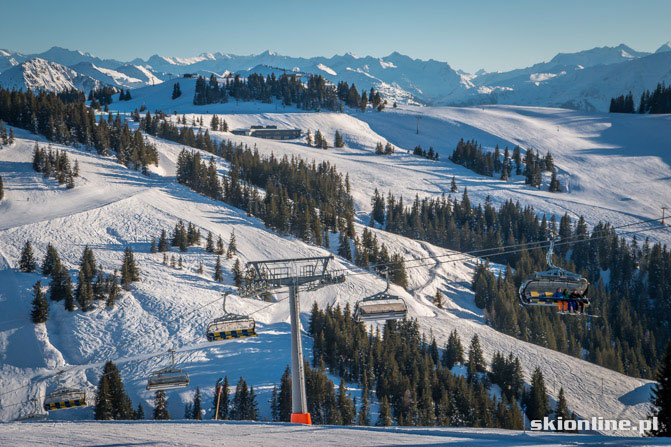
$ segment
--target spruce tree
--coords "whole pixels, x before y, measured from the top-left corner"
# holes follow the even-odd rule
[[[341,415],[343,425],[353,425],[356,414],[356,408],[354,403],[347,393],[345,385],[344,380],[341,379],[337,395],[337,405]]]
[[[213,253],[215,250],[213,236],[212,232],[209,232],[206,241],[206,251],[210,253]]]
[[[108,375],[103,374],[100,379],[96,396],[95,401],[94,420],[113,420],[113,409],[111,396]]]
[[[21,255],[19,262],[19,269],[21,272],[30,273],[35,272],[37,267],[33,252],[32,245],[30,241],[26,241],[23,249]]]
[[[134,411],[133,418],[135,420],[143,420],[144,418],[144,412],[143,407],[141,403],[138,403],[138,406],[136,411]]]
[[[440,309],[442,309],[444,305],[444,299],[440,290],[438,289],[437,288],[435,296],[434,294],[433,304]]]
[[[113,275],[109,279],[109,285],[108,294],[106,302],[106,307],[113,308],[116,300],[120,292],[119,287],[119,277],[117,271],[118,270],[114,270]]]
[[[526,414],[530,420],[541,420],[549,414],[549,404],[544,379],[540,368],[536,368],[534,371],[532,376],[531,387],[525,399],[526,409]]]
[[[558,396],[557,406],[555,412],[555,419],[561,418],[565,421],[570,420],[571,416],[570,412],[569,412],[563,387],[561,387]]]
[[[167,407],[167,401],[165,391],[161,390],[157,390],[155,393],[154,402],[153,419],[158,420],[169,420],[170,416]]]
[[[278,420],[282,422],[289,422],[292,411],[292,380],[289,366],[287,365],[281,378],[277,401]]]
[[[202,418],[201,407],[201,393],[199,387],[197,387],[194,397],[193,405],[192,410],[192,418],[196,420],[201,420]]]
[[[125,290],[130,290],[130,286],[132,282],[139,281],[140,277],[139,270],[136,265],[134,258],[134,253],[130,247],[126,247],[124,254],[123,262],[121,270],[121,284]]]
[[[150,253],[153,253],[151,254],[157,253],[157,243],[155,237],[151,237]]]
[[[46,253],[44,260],[42,264],[42,273],[46,276],[50,276],[56,269],[60,269],[60,258],[54,246],[50,243],[48,243]]]
[[[653,388],[651,397],[652,409],[651,417],[657,417],[658,421],[658,429],[652,430],[649,434],[656,437],[671,437],[671,341],[669,341],[657,372],[656,378],[657,382]]]
[[[387,427],[392,425],[392,421],[391,410],[388,400],[386,396],[382,396],[380,403],[379,414],[378,419],[376,425],[379,426],[383,426]]]
[[[168,250],[167,243],[167,235],[165,229],[163,229],[159,238],[158,247],[158,251],[161,252],[165,252]]]
[[[453,176],[451,181],[450,192],[454,193],[458,192],[458,188],[456,182],[455,176]]]
[[[218,282],[222,282],[223,280],[223,275],[221,263],[221,257],[217,255],[217,259],[213,276],[213,279]]]
[[[224,253],[224,243],[222,238],[221,235],[219,235],[216,246],[215,253],[219,255],[223,255]]]
[[[475,374],[480,373],[486,372],[486,365],[483,354],[482,349],[480,345],[479,338],[476,333],[471,340],[468,356],[467,366],[469,377],[475,377]]]
[[[237,257],[236,260],[234,264],[232,272],[233,274],[234,283],[236,287],[241,287],[243,283],[244,277],[244,273],[239,259]]]
[[[340,132],[336,130],[334,140],[334,146],[338,148],[344,147],[344,141]]]
[[[1,176],[0,177],[0,199],[1,201],[4,197],[4,189],[3,180]]]
[[[32,322],[36,324],[41,323],[45,323],[48,318],[48,303],[42,289],[41,281],[37,281],[37,283],[33,286],[33,290],[34,298],[32,304],[32,310],[31,314]]]
[[[229,241],[228,247],[226,253],[226,258],[230,260],[233,256],[233,255],[237,253],[237,245],[236,241],[235,232],[236,231],[232,230]]]

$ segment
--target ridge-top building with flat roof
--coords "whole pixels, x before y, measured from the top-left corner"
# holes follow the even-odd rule
[[[250,136],[260,138],[282,140],[287,140],[299,138],[302,132],[301,129],[278,129],[276,125],[263,126],[255,125],[247,129],[236,129],[231,131],[233,134],[238,135]]]

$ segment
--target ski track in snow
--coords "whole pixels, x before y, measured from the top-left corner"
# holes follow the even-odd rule
[[[262,417],[267,417],[270,392],[289,360],[289,313],[286,299],[257,313],[259,338],[208,345],[202,336],[207,321],[220,315],[220,302],[195,310],[219,297],[223,286],[211,280],[215,257],[196,247],[183,254],[183,271],[161,264],[162,254],[149,254],[149,240],[165,228],[169,234],[178,218],[195,223],[204,238],[209,230],[227,240],[232,228],[236,231],[240,260],[322,255],[327,251],[266,230],[261,222],[236,209],[198,195],[174,182],[176,158],[183,146],[152,138],[159,151],[160,165],[149,178],[83,150],[64,148],[81,166],[76,189],[68,190],[32,171],[30,164],[34,136],[16,129],[17,143],[0,151],[0,173],[5,181],[5,198],[0,204],[0,391],[26,387],[0,397],[0,419],[13,419],[28,411],[20,403],[54,388],[54,379],[44,380],[60,369],[72,367],[63,382],[93,390],[105,360],[116,359],[132,399],[149,409],[153,395],[144,389],[147,374],[170,363],[165,351],[175,347],[177,363],[191,375],[191,388],[169,392],[170,413],[181,416],[184,402],[191,399],[196,385],[200,386],[208,409],[216,379],[227,374],[233,386],[241,375],[258,390]],[[489,195],[496,206],[511,198],[542,212],[560,215],[571,209],[593,225],[603,219],[620,224],[657,216],[656,204],[669,199],[669,189],[654,189],[669,182],[669,156],[656,145],[671,132],[662,128],[665,117],[613,117],[612,122],[630,129],[631,135],[613,155],[584,155],[585,149],[570,142],[600,141],[602,123],[611,117],[559,110],[494,107],[471,109],[423,108],[419,136],[414,134],[416,108],[406,107],[391,112],[362,114],[252,113],[224,116],[231,128],[267,123],[322,131],[331,144],[336,129],[343,133],[347,146],[323,151],[298,142],[276,142],[212,131],[212,136],[256,145],[262,154],[297,155],[307,160],[328,161],[350,176],[358,217],[357,232],[367,223],[372,190],[389,191],[406,199],[447,193],[453,174],[461,190],[467,185],[472,203],[482,202]],[[411,295],[392,284],[392,292],[403,296],[425,332],[431,331],[443,347],[451,330],[457,329],[465,345],[477,332],[487,357],[499,351],[520,356],[527,379],[537,365],[542,369],[552,397],[563,385],[570,408],[582,417],[646,418],[651,381],[628,377],[569,356],[505,336],[485,325],[482,311],[475,307],[470,289],[473,262],[436,263],[408,271]],[[125,244],[134,248],[143,279],[121,297],[112,311],[99,306],[87,313],[64,311],[61,303],[50,303],[50,320],[36,328],[29,320],[32,284],[43,276],[16,272],[16,262],[25,239],[30,239],[40,260],[49,241],[55,245],[67,268],[74,274],[84,245],[90,245],[107,273],[120,267]],[[477,139],[486,147],[514,145],[552,151],[557,166],[574,187],[571,193],[553,194],[528,188],[517,178],[509,183],[477,175],[446,160],[460,137]],[[305,326],[312,303],[354,305],[357,299],[384,289],[382,278],[362,273],[341,284],[301,295],[302,322]],[[374,230],[380,242],[409,259],[452,253],[430,244]],[[592,179],[578,171],[578,166],[597,167],[610,159],[611,171],[627,156],[632,167],[607,183],[600,183],[605,168],[598,168]],[[267,303],[234,297],[228,303],[229,312],[242,313],[261,310]],[[439,150],[441,162],[434,162],[403,153],[418,144]],[[657,131],[643,155],[633,151],[638,129]],[[89,408],[50,413],[50,419],[86,419],[92,416]],[[398,148],[394,156],[374,156],[376,142],[389,141]],[[654,187],[620,189],[632,174]],[[443,311],[430,304],[437,288],[446,296]],[[225,286],[232,283],[232,260],[223,260]],[[559,121],[565,130],[555,139],[547,136]],[[333,267],[361,271],[337,257]],[[217,169],[226,172],[229,164],[216,157]],[[304,349],[309,359],[312,340],[304,337]],[[625,207],[612,197],[629,194]],[[656,232],[654,238],[671,241],[668,234]],[[205,273],[196,274],[198,262],[203,261]]]

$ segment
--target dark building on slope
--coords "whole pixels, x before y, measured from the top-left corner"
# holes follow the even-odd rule
[[[300,129],[279,129],[274,125],[270,125],[266,126],[252,126],[248,129],[238,129],[230,131],[234,134],[239,135],[250,136],[260,138],[282,140],[287,140],[299,138],[302,133]]]

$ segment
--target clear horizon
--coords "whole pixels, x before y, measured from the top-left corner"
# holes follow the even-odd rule
[[[87,52],[104,59],[115,59],[126,62],[137,58],[146,59],[154,54],[183,58],[218,52],[239,55],[257,54],[269,50],[291,57],[329,57],[350,52],[360,56],[384,57],[395,51],[416,59],[432,59],[448,63],[452,68],[472,73],[482,68],[488,71],[505,71],[549,60],[558,53],[572,53],[597,47],[626,45],[637,51],[653,52],[671,38],[668,18],[671,14],[671,2],[655,1],[635,5],[623,0],[582,2],[567,0],[560,6],[537,4],[528,0],[521,0],[505,4],[491,0],[466,5],[454,2],[426,1],[411,5],[398,0],[382,2],[357,2],[345,0],[325,11],[306,2],[289,0],[281,4],[264,0],[255,2],[253,11],[245,4],[204,0],[186,11],[183,2],[149,0],[141,2],[122,0],[116,3],[114,13],[78,0],[74,0],[65,5],[44,0],[36,0],[30,4],[16,1],[3,6],[5,17],[14,17],[0,28],[0,47],[26,54],[40,53],[54,46]],[[27,23],[41,33],[25,33]]]

